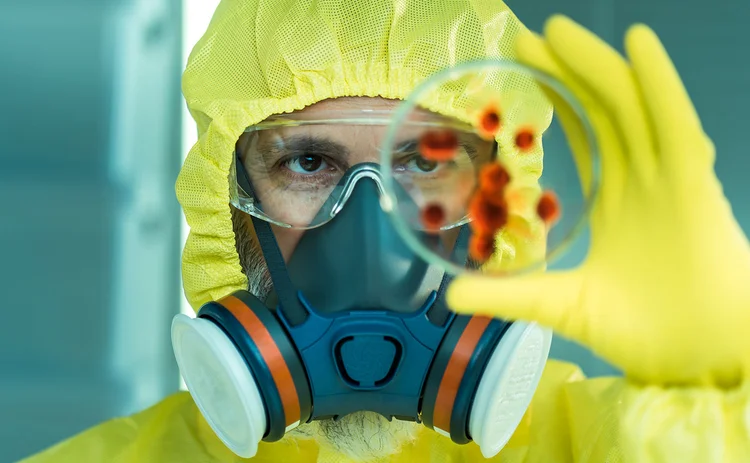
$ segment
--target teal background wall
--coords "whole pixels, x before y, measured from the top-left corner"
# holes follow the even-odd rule
[[[106,419],[146,408],[180,386],[169,340],[169,325],[180,304],[180,211],[172,188],[180,165],[181,113],[180,78],[181,56],[180,0],[0,0],[0,300],[3,308],[0,324],[0,463],[12,462]]]

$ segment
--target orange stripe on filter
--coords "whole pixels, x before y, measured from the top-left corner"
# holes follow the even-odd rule
[[[234,296],[228,296],[218,302],[229,310],[242,325],[255,343],[268,366],[281,399],[285,417],[285,422],[287,426],[295,423],[301,419],[300,403],[292,375],[278,347],[266,327],[252,310],[243,302]]]
[[[435,403],[435,409],[433,415],[433,427],[450,433],[450,424],[453,407],[461,381],[470,360],[478,343],[490,322],[492,318],[475,316],[469,321],[458,341],[447,365],[441,381]]]

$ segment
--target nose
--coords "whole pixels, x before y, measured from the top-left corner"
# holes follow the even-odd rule
[[[343,189],[340,195],[331,195],[339,197],[331,210],[331,217],[335,217],[343,208],[351,196],[355,188],[362,179],[370,179],[376,186],[379,199],[381,204],[386,196],[378,164],[374,163],[364,163],[357,166],[355,170],[345,176],[339,183]]]
[[[332,219],[323,226],[308,230],[303,234],[287,265],[291,281],[316,310],[327,313],[358,309],[376,309],[407,313],[418,309],[422,306],[432,290],[436,290],[442,276],[442,271],[436,272],[405,243],[380,204],[381,198],[385,197],[381,178],[376,163],[356,167],[345,175],[347,179],[338,185],[344,189],[331,210]]]

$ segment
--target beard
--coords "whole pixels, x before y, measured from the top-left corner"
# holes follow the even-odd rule
[[[330,419],[315,421],[301,425],[287,434],[292,438],[313,439],[321,446],[325,446],[337,453],[342,455],[353,461],[360,463],[381,461],[400,452],[407,445],[415,441],[420,431],[420,425],[413,422],[403,421],[395,419],[389,422],[386,418],[376,413],[367,411],[360,411],[342,417],[336,421]]]
[[[406,445],[415,441],[422,427],[418,423],[398,420],[389,421],[384,417],[376,413],[367,411],[360,411],[342,417],[338,420],[326,419],[303,424],[286,434],[289,438],[313,439],[321,446],[325,446],[337,453],[357,462],[375,462],[397,453]],[[232,207],[232,218],[238,254],[242,269],[248,280],[248,291],[261,300],[265,300],[273,289],[273,283],[267,265],[251,227],[251,222],[245,214]]]

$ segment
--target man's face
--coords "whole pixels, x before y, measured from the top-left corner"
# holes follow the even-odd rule
[[[252,140],[245,133],[238,142],[243,164],[266,213],[279,221],[295,224],[309,223],[343,173],[352,166],[363,163],[379,163],[381,143],[386,130],[386,126],[346,126],[345,131],[339,126],[316,125],[309,127],[293,127],[256,134]],[[322,445],[326,445],[354,460],[371,461],[398,452],[403,445],[414,440],[423,427],[417,423],[395,420],[390,422],[376,413],[362,411],[345,416],[337,421],[325,420],[303,425],[290,433],[294,436],[314,438]],[[232,208],[232,215],[237,248],[242,266],[249,282],[249,291],[264,300],[272,288],[272,282],[249,216]],[[321,102],[299,111],[307,116],[321,114],[322,118],[338,111],[365,110],[393,110],[399,102],[377,98],[341,98]],[[305,231],[271,226],[284,259],[288,262]],[[490,156],[493,148],[490,142],[480,156]],[[296,147],[295,143],[317,144],[311,151],[304,146]],[[325,159],[309,153],[326,152]],[[406,139],[414,136],[407,131],[402,134]],[[278,139],[289,141],[279,148]]]
[[[415,439],[421,427],[415,423],[396,420],[390,422],[376,413],[362,411],[342,417],[339,421],[328,420],[316,421],[302,425],[290,433],[291,436],[314,439],[322,445],[326,445],[354,460],[370,461],[397,453],[403,445]],[[237,247],[241,263],[249,282],[249,291],[264,300],[272,288],[272,282],[249,216],[234,209],[232,215]],[[392,109],[397,102],[382,99],[360,98],[343,98],[334,100],[328,100],[307,108],[302,111],[319,110],[348,110],[360,108]],[[304,231],[274,227],[273,228],[276,240],[284,258],[288,261]],[[358,142],[363,149],[356,151],[356,162],[378,162],[378,155],[374,138],[381,134],[363,129],[360,133],[362,137]],[[352,140],[341,140],[342,134],[332,127],[325,130],[325,135],[331,139],[349,143]],[[252,163],[247,163],[248,167],[252,167]],[[296,211],[285,211],[292,214]]]
[[[379,145],[385,131],[385,126],[347,126],[345,131],[338,125],[321,125],[307,128],[286,128],[260,133],[250,146],[249,134],[243,134],[238,143],[244,166],[266,213],[277,220],[295,225],[309,222],[347,167],[364,162],[379,163]],[[360,98],[352,97],[325,100],[294,113],[311,117],[329,117],[337,112],[368,109],[377,110],[393,110],[399,101],[377,98]],[[296,229],[273,227],[274,234],[283,256],[287,262],[304,231]],[[315,144],[322,147],[314,150],[318,153],[325,151],[325,157],[320,154],[308,155],[309,151],[292,143],[285,143],[282,149],[278,149],[277,137],[300,140],[295,143]],[[346,154],[335,152],[345,150]]]

